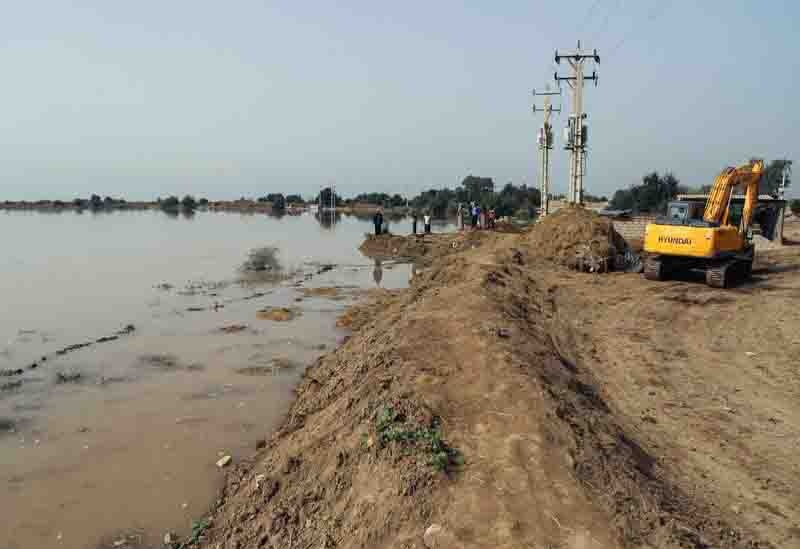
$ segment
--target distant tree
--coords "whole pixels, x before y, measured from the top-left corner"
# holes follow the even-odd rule
[[[467,193],[466,199],[469,201],[480,201],[483,195],[489,193],[493,193],[494,189],[494,183],[492,178],[469,175],[462,180],[461,186]]]
[[[268,202],[270,202],[274,211],[281,211],[285,210],[286,206],[286,200],[284,195],[280,193],[273,193],[267,195]]]
[[[77,208],[81,208],[85,207],[85,202],[83,199],[79,198],[75,198],[74,200],[73,198],[72,204]]]
[[[208,206],[209,202],[207,198],[203,197],[198,200],[198,204],[199,206],[204,207]]]
[[[285,197],[286,202],[289,204],[304,204],[305,200],[304,202],[303,197],[297,194],[290,194]]]
[[[791,161],[784,159],[776,159],[766,164],[759,185],[759,194],[766,194],[774,197],[778,196],[781,183],[783,178],[784,168],[785,165],[791,165]],[[790,179],[787,173],[785,188],[790,187]],[[757,159],[750,159],[752,161]]]
[[[171,196],[167,198],[160,200],[160,206],[162,210],[169,212],[177,212],[179,208],[180,204],[179,199],[175,196]]]
[[[791,211],[794,215],[800,216],[800,199],[795,199],[790,202],[789,206]]]
[[[89,201],[91,209],[98,209],[103,206],[102,205],[102,200],[100,196],[95,194],[92,194]]]
[[[181,205],[184,211],[189,212],[195,210],[197,206],[197,203],[194,197],[190,195],[187,195],[182,198]]]
[[[103,203],[104,207],[109,208],[110,208],[114,205],[114,201],[110,196],[106,196],[103,201]]]
[[[673,199],[680,193],[686,192],[686,188],[680,186],[679,181],[673,174],[667,173],[662,176],[655,171],[644,176],[641,185],[632,186],[628,189],[621,189],[616,191],[609,204],[609,209],[630,210],[651,213],[659,212],[664,210],[667,202]]]
[[[324,208],[330,207],[333,192],[330,187],[324,187],[317,196],[316,201],[321,204]],[[334,197],[335,202],[336,206],[342,204],[342,199],[337,193]]]

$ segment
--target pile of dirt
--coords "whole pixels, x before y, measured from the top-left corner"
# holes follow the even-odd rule
[[[464,232],[401,236],[395,235],[369,235],[359,248],[364,256],[381,259],[418,260],[430,261],[454,253],[478,247],[492,241],[497,237],[495,232],[486,230],[472,231],[462,231]]]
[[[532,255],[575,269],[584,271],[603,272],[613,270],[617,256],[625,253],[628,248],[626,242],[615,230],[611,221],[590,210],[580,207],[569,206],[561,209],[547,216],[535,225],[525,238],[526,247]]]
[[[409,259],[424,256],[428,251],[429,246],[426,245],[425,237],[419,236],[403,236],[387,234],[383,235],[367,235],[367,237],[359,249],[363,254],[369,257],[384,258],[401,258]]]
[[[529,234],[482,237],[485,245],[439,256],[415,278],[412,287],[397,294],[383,293],[352,310],[347,323],[354,332],[346,342],[307,370],[284,425],[253,460],[244,460],[231,471],[210,528],[199,545],[209,548],[372,547],[423,548],[432,546],[514,548],[523,547],[596,548],[649,547],[752,549],[795,546],[798,540],[800,482],[789,466],[800,423],[798,381],[789,350],[772,344],[763,371],[734,344],[745,332],[750,340],[770,334],[785,334],[800,320],[798,283],[779,270],[780,283],[773,293],[757,294],[737,312],[729,302],[664,301],[641,276],[620,274],[590,278],[535,259],[544,257],[559,263],[578,242],[595,242],[598,255],[616,244],[598,220],[579,212],[579,222],[555,219],[575,235],[537,251]],[[758,304],[779,308],[781,318],[753,320]],[[689,282],[664,285],[664,292],[691,291]],[[720,348],[718,325],[727,325],[724,352]],[[656,333],[671,334],[666,348],[651,336]],[[729,402],[747,413],[730,412]],[[648,324],[652,333],[638,332]]]

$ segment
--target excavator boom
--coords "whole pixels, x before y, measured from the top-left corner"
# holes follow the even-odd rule
[[[758,197],[758,185],[763,169],[763,161],[758,160],[735,168],[729,167],[724,169],[715,180],[709,195],[703,217],[704,221],[721,225],[728,221],[730,199],[735,186],[744,185],[746,189],[745,196],[745,202],[742,214],[742,221],[740,226],[742,233],[746,232],[751,223]]]

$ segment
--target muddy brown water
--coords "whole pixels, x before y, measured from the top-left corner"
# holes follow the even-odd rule
[[[409,265],[376,264],[356,251],[371,223],[345,217],[333,226],[309,214],[279,219],[267,216],[200,212],[191,218],[170,217],[160,212],[117,212],[106,214],[0,212],[0,232],[6,236],[0,272],[0,370],[24,370],[23,374],[0,377],[0,508],[3,516],[0,549],[51,547],[83,549],[118,540],[133,532],[143,533],[143,546],[159,546],[166,531],[187,535],[192,521],[203,517],[212,506],[224,474],[214,463],[224,454],[240,459],[254,453],[256,441],[270,436],[291,401],[293,388],[306,367],[345,335],[334,322],[359,288],[405,286],[411,271]],[[281,264],[294,274],[286,279],[242,282],[237,269],[252,248],[276,246]],[[257,311],[271,307],[290,307],[300,313],[291,322],[258,320]],[[340,292],[304,293],[303,288],[340,287]],[[96,342],[59,355],[60,350],[88,342]],[[121,333],[117,338],[97,343],[97,339]]]

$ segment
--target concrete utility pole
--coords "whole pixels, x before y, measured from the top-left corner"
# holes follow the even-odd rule
[[[782,200],[784,199],[787,183],[787,179],[790,179],[792,161],[785,160],[783,167],[782,174],[782,178],[781,183],[779,187],[778,198]]]
[[[583,111],[583,88],[585,80],[593,80],[597,86],[597,75],[595,71],[589,76],[584,76],[584,64],[587,59],[593,60],[597,64],[601,63],[596,49],[591,53],[582,53],[579,40],[576,50],[560,54],[556,49],[555,60],[558,65],[563,58],[568,61],[572,70],[572,75],[562,77],[556,72],[554,77],[559,87],[561,81],[566,81],[572,90],[572,112],[569,116],[568,126],[565,130],[565,148],[571,152],[567,201],[571,203],[579,204],[583,202],[583,178],[585,173],[586,159],[586,147],[588,140],[588,129],[584,122],[587,116]]]
[[[550,150],[552,150],[553,140],[552,127],[550,123],[550,117],[552,112],[560,112],[562,108],[554,109],[550,103],[550,96],[560,95],[560,92],[551,92],[546,85],[546,91],[537,93],[535,89],[532,91],[534,97],[543,96],[543,107],[538,109],[534,103],[533,108],[533,112],[541,111],[544,112],[544,122],[537,135],[537,142],[540,152],[539,178],[540,198],[540,216],[545,216],[549,214],[550,180]]]

